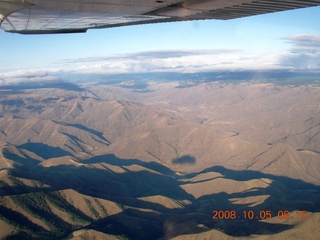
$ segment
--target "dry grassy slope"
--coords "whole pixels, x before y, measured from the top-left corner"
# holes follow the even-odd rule
[[[55,154],[64,155],[68,153],[77,157],[82,157],[86,156],[91,152],[101,147],[104,147],[109,144],[107,140],[98,136],[90,131],[87,131],[76,126],[68,126],[49,120],[45,120],[33,118],[29,119],[21,119],[8,117],[0,118],[0,127],[6,134],[0,136],[1,140],[14,145],[18,146],[22,145],[22,148],[32,149],[37,150],[44,145],[50,146],[52,151],[56,148]],[[58,153],[59,149],[64,151],[60,154]]]
[[[98,216],[93,215],[93,213],[88,207],[88,206],[89,201],[91,205],[99,215],[98,218],[102,218],[106,216],[111,216],[119,213],[123,211],[123,209],[116,203],[103,199],[99,198],[95,198],[81,194],[71,189],[67,189],[69,190],[63,190],[59,192],[64,196],[65,200],[84,213],[88,216],[92,217],[93,218]]]
[[[128,99],[136,100],[146,104],[159,106],[169,109],[178,110],[182,112],[197,116],[204,119],[204,123],[207,127],[212,125],[230,131],[239,131],[247,140],[258,141],[273,143],[280,140],[288,135],[293,138],[292,142],[302,139],[297,145],[304,143],[319,132],[319,116],[320,108],[318,103],[320,88],[308,86],[282,86],[270,84],[259,84],[249,83],[237,84],[215,83],[208,83],[186,88],[176,88],[170,85],[165,88],[161,88],[153,92],[133,95],[126,94]],[[99,87],[101,93],[104,90]],[[315,141],[319,139],[317,134]],[[109,87],[104,87],[110,91]],[[312,146],[311,141],[308,146]]]
[[[141,200],[147,202],[159,204],[168,209],[177,209],[181,208],[182,209],[186,206],[190,205],[192,203],[188,200],[177,200],[171,199],[167,197],[160,195],[154,195],[156,196],[151,196],[139,198]]]
[[[84,92],[80,92],[63,90],[59,89],[44,89],[36,89],[17,91],[17,93],[11,93],[1,92],[0,107],[0,115],[11,116],[15,116],[21,118],[29,118],[32,116],[36,117],[44,111],[49,108],[53,108],[61,103],[65,103],[73,99],[76,99],[80,97],[86,97],[90,93]]]
[[[1,169],[15,169],[13,168],[27,170],[44,161],[45,160],[32,152],[25,149],[22,149],[15,146],[7,143],[1,147],[0,148],[0,163]],[[14,155],[14,159],[13,161],[13,157]]]
[[[79,240],[95,239],[104,240],[119,240],[123,239],[123,236],[118,236],[107,234],[97,231],[91,229],[87,229],[85,230],[80,230],[76,231],[69,235],[66,239]]]
[[[7,223],[1,219],[0,220],[0,226],[1,238],[5,238],[9,236],[18,231],[18,229],[16,229],[16,230],[11,227],[13,226]]]
[[[1,146],[0,147],[0,169],[9,169],[13,167],[13,165],[11,161],[6,158],[3,154],[3,149],[5,145],[5,143]]]
[[[167,99],[169,103],[166,107],[184,112],[198,115],[206,119],[204,123],[207,126],[216,126],[223,130],[230,131],[239,132],[241,137],[249,141],[260,141],[264,143],[273,143],[280,140],[285,137],[292,138],[292,141],[285,139],[291,144],[295,143],[297,147],[302,144],[306,143],[313,136],[320,131],[319,120],[320,107],[319,104],[320,99],[319,95],[320,87],[294,86],[281,86],[269,84],[229,84],[209,83],[187,88],[173,88],[160,91],[158,95],[154,93],[149,93],[150,97],[145,103],[161,105],[162,98]],[[319,151],[319,145],[314,146],[312,140],[304,147],[317,147]],[[317,134],[314,140],[319,139]]]
[[[67,98],[60,96],[51,97],[47,95],[29,96],[27,94],[14,97],[9,95],[0,101],[2,108],[1,114],[6,116],[0,126],[1,133],[0,136],[5,141],[26,141],[28,135],[32,139],[38,140],[39,134],[43,135],[42,141],[47,140],[52,136],[60,142],[64,140],[59,138],[59,133],[64,133],[66,128],[73,132],[67,134],[73,134],[86,144],[92,138],[97,141],[105,144],[105,140],[114,141],[117,139],[126,137],[131,134],[132,129],[136,132],[151,130],[162,118],[183,119],[180,115],[166,110],[126,101],[122,100],[114,101],[101,100],[94,98],[75,96]],[[89,136],[86,138],[77,135],[86,132]],[[42,107],[40,112],[35,110],[40,103]],[[17,132],[22,136],[18,139],[17,135],[11,136]],[[63,93],[68,96],[68,91]],[[78,134],[74,133],[76,130]]]
[[[69,232],[71,226],[78,228],[85,226],[94,221],[117,214],[123,211],[116,203],[102,199],[84,195],[70,189],[54,192],[38,192],[25,194],[17,196],[5,196],[1,197],[0,204],[16,214],[21,214],[20,219],[25,218],[29,220],[29,225],[32,224],[34,229],[39,228],[43,231],[47,231],[47,235],[54,234],[59,226],[66,229],[61,229],[62,232]],[[5,215],[6,221],[5,219],[6,224],[0,226],[6,231],[1,232],[1,239],[9,231],[15,231],[18,225],[18,229],[23,230],[23,226],[18,218]],[[41,232],[34,231],[34,234],[40,234]],[[32,203],[36,199],[37,203]],[[52,218],[56,222],[52,223]],[[9,219],[11,223],[7,224]],[[30,225],[28,230],[32,229]],[[46,214],[47,218],[43,218]],[[37,206],[38,209],[33,208]],[[36,205],[30,205],[31,203]],[[28,228],[27,225],[24,226]]]
[[[208,179],[205,181],[196,182],[184,184],[180,186],[187,192],[193,195],[197,199],[204,196],[221,193],[222,192],[228,194],[239,193],[251,190],[260,188],[261,189],[269,187],[270,183],[264,179],[254,179],[246,181],[238,181],[229,179],[221,178],[216,178],[214,179]]]
[[[157,161],[162,163],[176,171],[189,172],[200,171],[216,165],[222,165],[228,168],[237,169],[246,169],[262,171],[268,173],[286,176],[297,179],[302,179],[308,182],[318,183],[320,178],[319,171],[319,154],[298,150],[294,148],[289,144],[280,142],[272,145],[264,144],[257,142],[246,141],[237,137],[233,137],[228,133],[193,123],[187,124],[178,122],[170,124],[163,122],[148,133],[139,133],[135,135],[131,134],[128,138],[117,141],[108,149],[108,152],[113,153],[122,158],[134,158],[146,161]],[[175,160],[184,156],[189,156],[194,158],[194,162],[187,162],[179,165]],[[283,169],[287,170],[285,173]]]
[[[217,150],[220,141],[223,141],[229,138],[229,134],[224,133],[214,129],[208,129],[196,123],[191,123],[179,121],[168,118],[162,118],[151,130],[147,131],[135,132],[126,138],[115,142],[113,144],[108,150],[110,153],[114,153],[121,158],[132,158],[141,159],[147,161],[158,161],[175,170],[174,160],[187,155],[196,158],[197,163],[193,170],[198,170],[212,165],[202,159],[202,158]],[[219,158],[211,159],[213,164],[221,161]]]

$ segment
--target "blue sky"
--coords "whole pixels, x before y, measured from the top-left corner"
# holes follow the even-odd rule
[[[220,69],[234,70],[243,69],[274,69],[278,68],[320,70],[320,7],[308,8],[225,21],[214,20],[172,23],[154,24],[98,30],[91,30],[84,34],[50,35],[23,35],[6,33],[0,30],[0,84],[7,84],[21,81],[37,76],[34,80],[50,80],[56,78],[49,76],[65,73],[103,73],[107,74],[127,72],[174,71],[190,72]]]

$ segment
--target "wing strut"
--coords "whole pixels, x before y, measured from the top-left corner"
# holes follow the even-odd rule
[[[0,0],[0,26],[6,17],[15,12],[19,10],[31,7],[33,4],[28,3],[23,0],[18,1],[12,0]]]

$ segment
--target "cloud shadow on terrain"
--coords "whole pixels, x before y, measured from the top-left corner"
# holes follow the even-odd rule
[[[196,161],[196,160],[193,156],[187,155],[180,157],[176,159],[174,159],[172,160],[172,164],[177,165],[195,165]]]
[[[81,166],[65,165],[46,167],[36,166],[27,171],[11,170],[12,176],[39,181],[51,187],[47,189],[34,187],[29,187],[30,192],[50,192],[54,190],[73,189],[79,193],[93,197],[97,197],[115,202],[123,208],[122,212],[93,221],[88,227],[108,234],[123,234],[133,239],[156,239],[162,237],[170,238],[182,234],[197,233],[214,229],[218,229],[229,235],[238,237],[256,234],[274,234],[292,228],[292,225],[262,222],[257,219],[241,219],[231,220],[222,219],[212,220],[212,210],[234,210],[240,215],[244,211],[252,210],[257,214],[261,211],[271,210],[273,217],[280,210],[294,211],[299,210],[306,210],[312,212],[320,212],[320,190],[319,186],[286,177],[276,176],[255,171],[240,171],[228,169],[221,166],[212,167],[200,172],[181,176],[176,175],[172,170],[156,162],[144,162],[137,159],[121,159],[112,154],[96,157],[80,162]],[[257,179],[262,180],[266,178],[271,180],[266,188],[257,187],[246,191],[231,193],[223,192],[195,197],[184,190],[181,185],[200,183],[190,181],[193,177],[205,173],[221,173],[220,177],[208,179],[214,183],[215,179],[224,179],[242,182]],[[157,196],[163,196],[177,201],[182,200],[187,200],[191,203],[179,208],[170,208],[158,202],[147,201],[140,198],[152,197],[157,200]],[[270,196],[262,203],[254,206],[248,203],[238,203],[233,199],[262,196]],[[4,196],[9,187],[0,187],[0,193]],[[200,228],[199,224],[203,225],[207,228]],[[26,193],[26,187],[22,193]],[[66,236],[71,232],[65,232]],[[19,189],[15,189],[17,194]]]

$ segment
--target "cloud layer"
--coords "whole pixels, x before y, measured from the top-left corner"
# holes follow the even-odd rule
[[[104,57],[98,57],[62,60],[56,64],[66,64],[73,67],[74,71],[87,74],[94,73],[105,74],[128,73],[151,72],[195,72],[221,70],[270,70],[275,69],[310,70],[320,70],[319,60],[320,58],[320,35],[305,35],[299,34],[286,37],[281,39],[291,45],[291,49],[286,52],[275,53],[266,51],[258,54],[236,49],[220,49],[198,50],[175,50],[142,52]]]
[[[285,37],[281,39],[292,46],[289,51],[273,53],[274,52],[253,53],[237,49],[220,49],[198,50],[181,50],[151,51],[109,56],[72,59],[67,59],[56,62],[54,68],[48,69],[9,72],[0,74],[0,85],[4,85],[15,84],[23,82],[43,82],[63,79],[63,76],[77,75],[104,74],[138,73],[167,72],[178,72],[187,73],[208,71],[239,70],[276,70],[280,69],[289,70],[305,70],[320,71],[320,35],[305,35],[300,34]]]
[[[58,66],[62,64],[67,67],[71,67],[74,72],[86,74],[94,73],[101,74],[137,73],[146,72],[196,72],[216,70],[233,70],[256,69],[276,69],[279,67],[274,64],[275,56],[269,55],[256,55],[243,51],[235,49],[211,49],[209,50],[182,50],[160,51],[141,52],[137,53],[104,57],[73,59],[64,60],[57,62]]]

